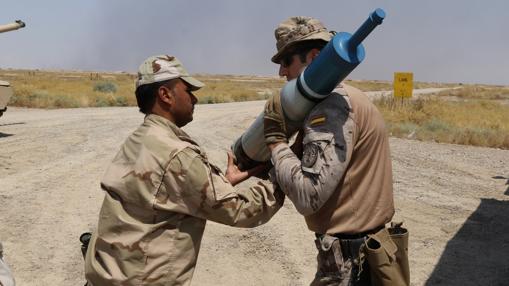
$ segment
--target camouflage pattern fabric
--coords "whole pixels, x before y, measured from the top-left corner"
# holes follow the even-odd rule
[[[314,240],[318,251],[317,260],[317,270],[315,278],[311,284],[313,286],[333,286],[371,286],[369,266],[367,262],[363,259],[364,255],[360,253],[360,247],[365,243],[365,238],[355,239],[346,239],[342,240],[336,237],[328,235],[323,235]]]
[[[383,118],[376,108],[360,90],[343,85],[314,107],[304,121],[303,155],[300,160],[286,143],[280,143],[271,153],[273,163],[275,167],[275,177],[272,181],[276,181],[300,213],[304,215],[309,229],[320,234],[356,234],[369,231],[390,222],[394,212],[392,185],[392,171],[388,138]]]
[[[204,84],[190,75],[179,60],[175,56],[165,55],[160,55],[156,56],[152,56],[148,58],[139,66],[138,73],[138,77],[136,81],[136,88],[143,85],[179,78],[180,78],[189,84],[192,90],[197,90],[204,86]]]
[[[321,208],[337,189],[351,158],[353,147],[352,138],[354,123],[349,114],[349,99],[344,90],[337,90],[335,94],[330,96],[313,110],[320,110],[317,114],[312,113],[305,122],[303,143],[304,149],[301,161],[286,144],[279,144],[272,153],[272,159],[275,164],[277,181],[285,193],[294,204],[298,212],[305,216],[311,215]],[[337,92],[343,93],[343,95],[338,94]]]
[[[236,191],[216,166],[209,162],[206,155],[201,149],[186,133],[164,118],[151,114],[146,117],[144,122],[125,142],[107,170],[101,183],[101,187],[105,192],[105,198],[101,209],[97,231],[94,232],[86,255],[85,272],[89,285],[99,286],[106,285],[189,285],[194,271],[205,225],[207,220],[238,227],[255,227],[268,221],[282,205],[285,196],[262,182],[248,189]]]
[[[312,285],[370,285],[365,278],[357,280],[360,265],[368,269],[367,263],[360,263],[358,256],[360,244],[357,240],[338,239],[337,237],[360,237],[390,222],[394,213],[392,186],[392,172],[388,138],[382,116],[364,94],[359,90],[343,84],[312,109],[304,121],[303,154],[301,159],[295,155],[286,143],[281,143],[274,148],[271,153],[274,169],[271,173],[271,180],[277,182],[299,212],[304,215],[309,229],[317,234],[320,238],[316,243],[318,250],[318,269]],[[363,278],[368,275],[369,270],[365,270]]]
[[[282,22],[276,29],[274,33],[275,33],[277,53],[271,58],[271,61],[277,64],[280,62],[282,56],[293,44],[304,41],[311,40],[321,40],[328,42],[332,37],[332,33],[328,32],[324,25],[318,20],[314,18],[302,16],[295,17],[291,17]]]

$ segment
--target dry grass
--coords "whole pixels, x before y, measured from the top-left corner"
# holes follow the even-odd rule
[[[375,103],[383,115],[392,136],[429,141],[501,148],[509,150],[509,106],[486,100],[476,100],[456,102],[437,99],[428,99],[402,102],[391,98],[377,100]]]
[[[195,93],[199,100],[199,103],[210,103],[233,102],[239,101],[262,100],[266,99],[272,95],[278,93],[280,89],[284,84],[284,80],[279,78],[273,77],[234,76],[233,75],[227,76],[196,75],[196,77],[207,85]]]
[[[461,88],[441,92],[433,99],[412,101],[401,104],[390,99],[382,99],[375,102],[383,114],[393,136],[452,143],[494,147],[509,149],[509,105],[497,101],[509,102],[509,87],[477,85],[461,85]],[[15,106],[46,108],[98,107],[105,106],[135,106],[134,87],[135,75],[124,73],[55,72],[47,71],[0,70],[0,79],[9,81],[15,92],[9,104]],[[278,92],[285,83],[283,78],[224,75],[195,75],[207,85],[196,93],[200,103],[214,103],[265,99]],[[384,90],[392,90],[392,81],[357,81],[347,80],[346,82],[365,91]],[[415,82],[414,88],[443,87],[455,87],[460,84],[425,83]]]
[[[393,85],[392,81],[367,80],[360,81],[356,80],[346,80],[346,83],[350,85],[360,89],[364,91],[389,91],[393,89]],[[433,88],[445,88],[450,87],[450,88],[458,86],[458,84],[448,83],[436,83],[418,82],[414,82],[414,89]]]
[[[119,73],[117,74],[106,74],[71,72],[12,71],[3,71],[0,72],[0,78],[9,81],[13,87],[14,93],[9,105],[16,106],[42,108],[62,108],[85,107],[120,106],[136,105],[136,99],[132,95],[134,90],[133,85],[134,80],[132,75]],[[114,86],[114,91],[101,90],[96,87],[105,86]]]
[[[124,73],[101,73],[57,71],[9,70],[0,70],[0,78],[10,82],[14,90],[14,95],[9,104],[13,106],[44,108],[98,107],[105,106],[132,106],[137,104],[134,95],[134,85],[135,75]],[[199,75],[195,76],[205,83],[205,87],[196,93],[200,103],[214,103],[255,100],[263,100],[278,92],[285,83],[284,78],[274,77],[261,77],[226,75],[221,76],[213,75]],[[346,82],[365,91],[382,90],[392,90],[392,83],[387,81],[357,81],[347,80]],[[444,86],[443,84],[415,83],[417,88]],[[113,86],[113,89],[100,89],[104,87]]]
[[[460,99],[473,99],[496,100],[509,100],[509,86],[498,86],[476,85],[464,85],[457,89],[443,91],[437,94],[437,96],[448,97],[452,97]]]
[[[135,75],[124,73],[101,73],[34,71],[18,70],[0,70],[0,79],[9,81],[15,93],[8,105],[15,106],[41,108],[62,108],[116,106],[135,106],[134,87]],[[273,94],[277,93],[284,84],[283,79],[269,77],[223,76],[195,75],[206,84],[204,88],[195,93],[200,103],[215,103],[266,99]]]

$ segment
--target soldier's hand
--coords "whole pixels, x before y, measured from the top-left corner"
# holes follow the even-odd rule
[[[234,186],[237,184],[242,182],[252,176],[255,175],[255,176],[263,172],[268,167],[265,165],[259,165],[251,169],[244,171],[240,171],[237,165],[235,165],[232,152],[228,150],[227,155],[228,156],[227,163],[227,168],[225,174],[225,176],[230,183]]]
[[[280,94],[275,94],[272,98],[268,99],[265,105],[264,112],[264,129],[265,143],[269,145],[272,144],[284,142],[289,142],[286,133],[286,129],[285,120],[281,103],[281,99]]]

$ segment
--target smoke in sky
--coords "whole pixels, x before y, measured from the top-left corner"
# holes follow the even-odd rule
[[[222,0],[208,1],[189,0],[185,1],[170,0],[136,1],[132,0],[50,1],[10,1],[0,9],[0,23],[7,23],[19,18],[28,23],[25,29],[0,35],[0,67],[25,68],[98,70],[134,72],[143,59],[154,54],[169,53],[179,57],[191,73],[277,75],[278,67],[269,61],[275,50],[274,29],[278,23],[290,16],[301,15],[317,17],[331,30],[354,32],[375,8],[380,7],[386,11],[388,17],[365,41],[366,59],[349,77],[353,79],[372,79],[391,80],[395,71],[414,71],[414,78],[419,81],[509,84],[509,60],[505,54],[509,49],[509,37],[505,36],[505,11],[509,11],[509,2],[497,0],[487,2],[452,0],[407,1],[403,0],[354,2],[344,1],[261,0],[257,1]]]

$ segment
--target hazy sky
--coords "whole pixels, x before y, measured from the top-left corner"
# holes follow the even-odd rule
[[[18,0],[1,2],[0,25],[20,19],[28,23],[26,28],[0,35],[0,68],[78,69],[85,70],[135,72],[139,64],[147,57],[154,54],[170,54],[179,57],[191,73],[268,75],[277,75],[278,67],[269,60],[275,52],[274,28],[287,17],[296,15],[317,17],[331,30],[353,33],[364,21],[373,10],[379,7],[386,11],[387,19],[364,42],[367,57],[348,78],[392,80],[394,71],[413,71],[416,81],[480,83],[509,85],[509,36],[508,27],[509,0],[388,0],[384,1],[258,0],[149,0],[143,1],[121,0],[53,1]]]

